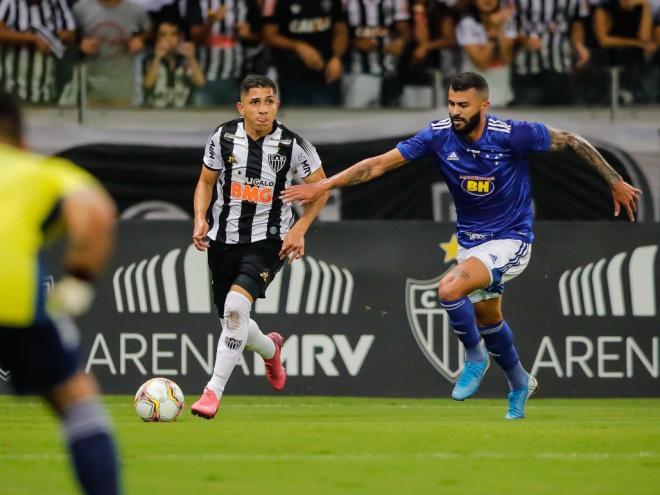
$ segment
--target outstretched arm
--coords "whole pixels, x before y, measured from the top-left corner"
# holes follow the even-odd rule
[[[312,184],[306,184],[293,186],[286,189],[282,195],[282,199],[286,202],[291,202],[295,201],[301,204],[305,204],[315,200],[329,190],[366,182],[382,175],[386,172],[399,167],[407,161],[396,147],[395,148],[383,154],[368,158],[357,163],[345,170],[327,179],[321,180]]]
[[[305,205],[303,214],[294,224],[285,237],[280,253],[280,259],[284,260],[286,258],[290,263],[304,255],[304,235],[313,221],[326,204],[329,195],[327,192],[322,194],[316,199]],[[303,179],[306,184],[314,185],[327,177],[322,167],[317,169],[314,173]]]
[[[642,193],[640,190],[635,188],[623,180],[621,176],[610,166],[604,158],[587,140],[580,136],[569,132],[548,127],[551,139],[551,149],[554,151],[571,149],[589,165],[597,171],[607,182],[611,189],[614,205],[614,215],[618,217],[622,205],[625,208],[631,221],[635,221],[634,214],[637,209],[637,204]]]

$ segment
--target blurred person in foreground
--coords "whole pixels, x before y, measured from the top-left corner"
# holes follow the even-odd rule
[[[455,333],[465,347],[465,364],[452,392],[452,398],[461,401],[475,395],[490,363],[489,353],[506,374],[509,384],[507,419],[524,419],[527,400],[538,389],[537,379],[523,368],[513,341],[513,334],[502,314],[503,284],[523,272],[530,260],[533,232],[528,153],[571,149],[600,174],[611,187],[616,217],[623,207],[632,221],[641,192],[625,182],[592,145],[580,136],[536,123],[500,119],[487,113],[489,106],[488,84],[482,76],[467,71],[453,78],[448,94],[449,118],[432,122],[413,137],[400,143],[393,149],[381,155],[365,159],[338,174],[314,184],[289,187],[283,194],[283,201],[305,203],[327,194],[330,189],[366,182],[407,163],[427,156],[436,161],[453,197],[457,213],[458,263],[439,282],[438,293],[441,306],[448,314]]]
[[[158,25],[157,36],[153,52],[145,58],[143,84],[145,91],[145,105],[160,108],[172,107],[181,108],[189,104],[195,88],[203,86],[205,82],[204,74],[196,58],[194,45],[190,42],[183,42],[178,25],[168,21],[163,21]]]
[[[87,311],[94,296],[94,282],[104,267],[113,243],[115,208],[113,202],[98,183],[84,171],[66,160],[39,156],[24,150],[20,110],[14,100],[5,94],[0,94],[0,153],[2,164],[0,179],[0,210],[4,212],[0,220],[1,257],[0,280],[0,367],[11,372],[11,384],[19,394],[38,393],[46,399],[60,420],[75,471],[84,493],[110,495],[119,493],[119,468],[109,421],[98,397],[98,387],[94,378],[79,368],[80,348],[78,331],[72,319]],[[56,237],[64,230],[68,242],[64,255],[65,276],[47,293],[41,255],[46,242]]]
[[[282,202],[280,195],[292,181],[294,173],[307,183],[318,182],[326,177],[315,147],[275,119],[280,105],[278,89],[272,79],[259,75],[249,75],[241,82],[240,101],[235,105],[241,117],[221,124],[211,135],[206,145],[200,177],[194,195],[194,221],[193,242],[198,250],[208,250],[208,261],[211,273],[214,299],[220,318],[221,330],[213,373],[200,399],[190,407],[193,414],[210,420],[216,415],[227,382],[244,349],[256,352],[264,359],[267,379],[274,390],[283,390],[287,376],[279,355],[285,338],[275,332],[264,335],[250,315],[254,300],[265,297],[266,289],[286,260],[290,263],[304,255],[304,234],[327,201],[327,194],[321,194],[307,206],[295,224],[291,205]]]

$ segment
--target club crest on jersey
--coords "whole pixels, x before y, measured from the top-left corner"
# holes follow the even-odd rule
[[[414,337],[422,352],[429,362],[444,378],[453,384],[457,379],[463,364],[463,351],[459,340],[454,337],[447,311],[441,307],[437,294],[438,283],[444,274],[431,280],[424,280],[406,279],[406,310],[410,327]]]
[[[278,153],[274,154],[268,154],[267,158],[269,166],[273,169],[274,172],[279,172],[284,166],[286,162],[286,156],[285,156]]]
[[[462,175],[458,177],[461,179],[461,186],[463,190],[472,195],[477,196],[486,196],[492,193],[495,189],[495,177],[491,176],[490,177],[476,176],[468,176]]]

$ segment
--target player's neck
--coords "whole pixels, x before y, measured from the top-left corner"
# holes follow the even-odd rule
[[[483,133],[486,126],[486,118],[480,120],[480,124],[472,131],[468,134],[464,136],[464,139],[470,143],[474,143],[479,140]]]

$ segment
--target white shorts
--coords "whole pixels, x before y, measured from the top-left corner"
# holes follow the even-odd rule
[[[531,245],[519,240],[505,239],[487,241],[472,248],[465,248],[459,245],[457,260],[460,263],[471,257],[479,259],[489,270],[491,277],[488,287],[474,291],[468,297],[474,303],[493,298],[500,297],[504,289],[503,284],[522,273],[528,265],[531,255]]]

